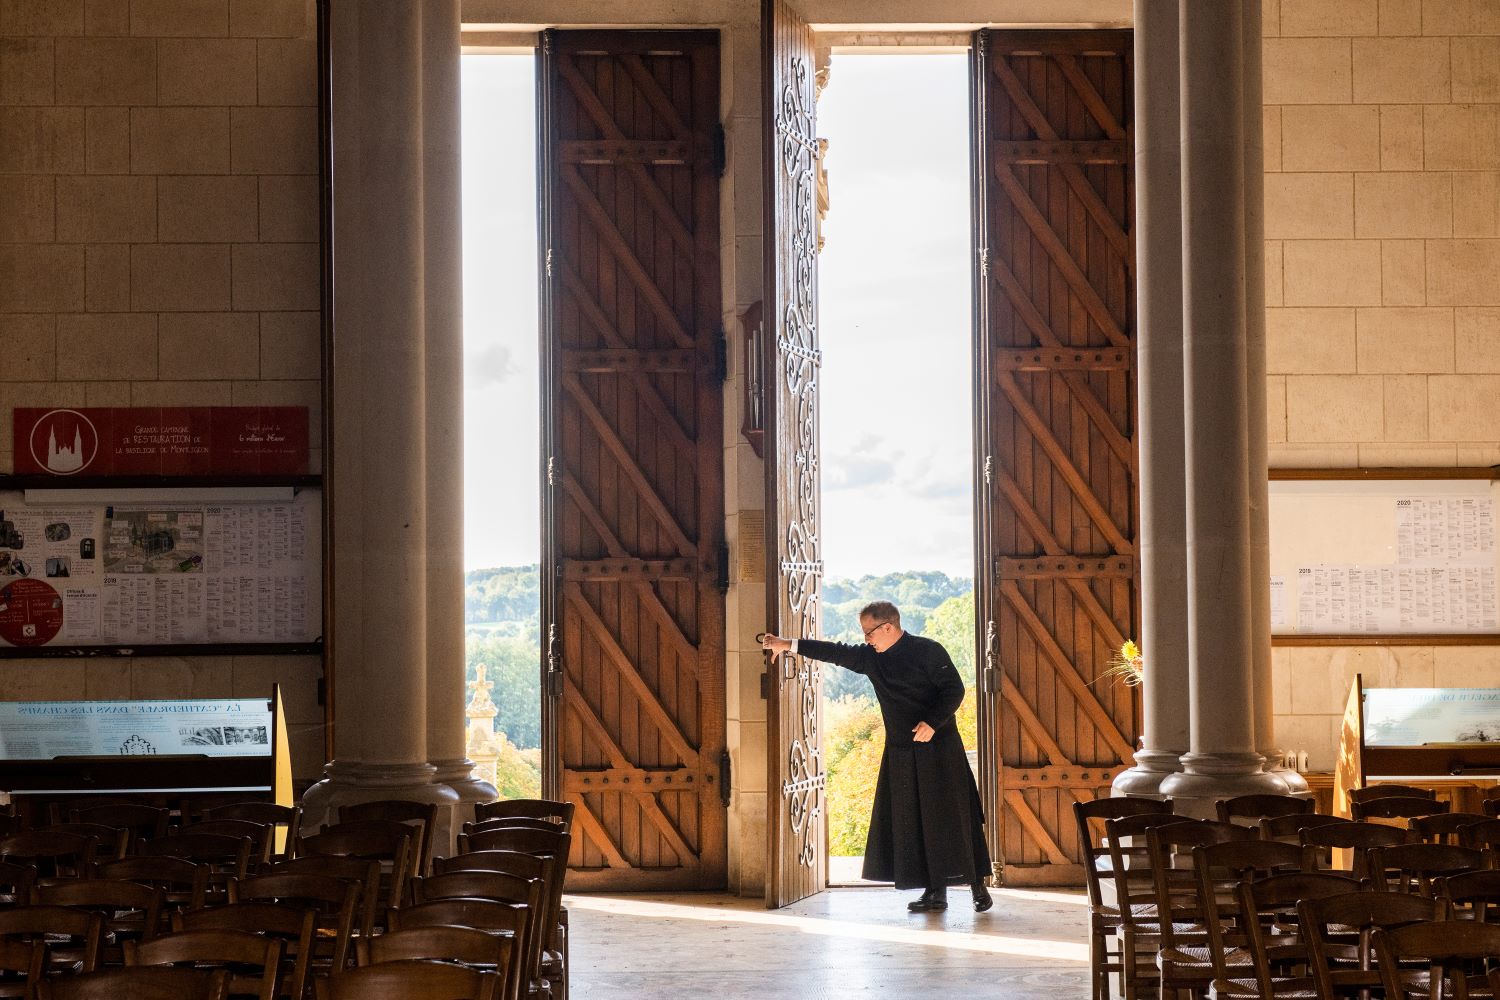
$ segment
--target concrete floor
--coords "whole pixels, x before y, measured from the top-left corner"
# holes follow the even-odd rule
[[[972,912],[966,889],[950,888],[950,909],[943,914],[910,914],[904,907],[917,893],[884,888],[837,888],[780,910],[767,910],[761,901],[720,894],[575,895],[567,897],[571,924],[571,995],[579,1000],[622,1000],[661,996],[710,998],[714,1000],[776,1000],[915,995],[956,999],[980,994],[1010,999],[1087,997],[1086,901],[1081,892],[994,890],[997,905],[984,915]]]

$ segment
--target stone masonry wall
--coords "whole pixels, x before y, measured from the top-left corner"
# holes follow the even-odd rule
[[[313,0],[0,0],[0,472],[11,472],[13,406],[303,405],[310,407],[314,448],[321,436],[316,48]],[[0,666],[0,700],[255,696],[283,684],[297,778],[316,778],[324,760],[322,714],[316,698],[317,657],[255,657],[6,660]]]
[[[1500,463],[1500,51],[1500,3],[1495,0],[1264,0],[1268,377],[1271,466],[1282,467],[1473,466]],[[1282,747],[1308,749],[1314,769],[1331,769],[1347,690],[1357,671],[1373,686],[1495,686],[1500,683],[1500,647],[1280,647],[1274,652],[1277,731]]]

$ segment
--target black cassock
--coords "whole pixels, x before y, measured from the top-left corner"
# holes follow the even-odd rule
[[[990,859],[982,828],[983,814],[978,792],[953,716],[963,700],[965,687],[944,646],[930,639],[906,633],[882,654],[868,646],[799,639],[798,653],[863,674],[871,681],[883,716],[886,743],[877,781],[862,876],[870,881],[893,882],[899,889],[928,888],[954,883],[970,884],[990,874]],[[927,743],[915,742],[912,729],[925,720],[935,731]]]

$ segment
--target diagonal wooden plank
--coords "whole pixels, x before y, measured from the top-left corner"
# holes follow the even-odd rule
[[[700,854],[690,846],[670,818],[663,811],[657,798],[652,792],[636,792],[634,796],[642,810],[667,841],[668,845],[677,854],[679,865],[686,867],[698,867],[701,862]]]
[[[559,260],[554,263],[561,274],[564,284],[585,317],[607,343],[619,350],[634,350],[620,334],[601,309],[572,266],[566,261]],[[650,379],[649,374],[643,371],[630,372],[638,392],[648,409],[661,425],[666,428],[674,443],[684,454],[691,452],[697,445],[682,427]]]
[[[1055,165],[1096,223],[1105,238],[1124,259],[1128,268],[1133,267],[1133,254],[1128,235],[1090,182],[1077,163],[1061,163]],[[1047,141],[1058,141],[1060,137],[1043,112],[1031,97],[1025,86],[1002,57],[992,60],[994,70],[1014,104],[1038,138]]]
[[[1015,513],[1024,521],[1046,555],[1068,555],[1011,476],[999,465],[992,468],[994,480],[1006,497]],[[1066,582],[1078,601],[1104,636],[1111,648],[1118,648],[1124,641],[1123,635],[1088,586],[1088,581],[1067,578]]]
[[[696,556],[697,548],[688,538],[676,519],[637,464],[633,456],[593,401],[580,385],[576,392],[570,390],[569,395],[595,430],[604,446],[614,457],[639,494],[639,499],[652,511],[660,526],[672,539],[677,546],[680,556]],[[563,380],[576,380],[576,376],[568,375]]]
[[[1050,833],[1031,809],[1020,790],[1006,789],[1004,793],[1005,801],[1020,821],[1023,828],[1053,864],[1065,865],[1072,863]]]
[[[684,326],[652,277],[618,229],[613,219],[572,165],[559,165],[558,171],[573,194],[577,203],[590,218],[597,230],[596,235],[631,279],[631,284],[650,306],[680,347],[689,348],[694,347],[694,339]]]
[[[673,239],[687,251],[692,252],[696,250],[694,238],[653,178],[642,163],[632,160],[621,164],[635,179],[637,188],[654,210],[654,215],[667,229]],[[602,131],[607,139],[626,142],[627,137],[593,90],[569,60],[561,59],[557,63],[567,84],[586,113]]]
[[[667,439],[676,454],[685,464],[689,463],[696,449],[696,444],[682,431],[681,427],[671,415],[665,412],[665,403],[650,388],[645,378],[625,375],[625,379],[633,383],[639,390],[644,382],[657,405],[652,405],[651,399],[641,393],[641,400],[655,419],[652,423],[655,430]],[[587,394],[578,372],[567,372],[563,379],[564,388],[571,394]],[[648,433],[645,428],[641,428],[642,433]]]
[[[563,490],[573,502],[575,507],[590,524],[603,541],[611,558],[628,558],[628,555],[620,545],[613,531],[595,505],[572,474],[564,470],[562,477]]]
[[[1076,498],[1117,553],[1124,554],[1134,553],[1134,546],[1104,508],[1046,423],[1035,410],[1008,373],[996,373],[995,382],[1010,401],[1016,413],[1051,460],[1056,471],[1068,485]]]
[[[995,174],[1013,205],[1033,234],[1047,252],[1073,292],[1110,342],[1119,347],[1129,346],[1131,342],[1071,253],[1041,211],[1032,200],[1009,166],[1001,164],[995,167]]]
[[[1022,594],[1014,581],[1007,580],[1001,582],[1000,589],[1038,645],[1054,665],[1054,672],[1073,695],[1078,705],[1093,722],[1101,735],[1122,761],[1133,761],[1133,749],[1114,720],[1099,701],[1094,691],[1080,674],[1078,668],[1064,652]]]
[[[623,856],[600,821],[592,812],[580,796],[573,800],[575,804],[575,820],[588,838],[594,842],[604,856],[609,867],[629,869],[633,867]]]
[[[700,654],[698,646],[689,640],[673,615],[666,607],[650,581],[636,580],[634,586],[645,610],[655,618],[665,637],[675,647],[681,667],[695,670]]]
[[[1063,765],[1071,763],[1068,757],[1036,714],[1022,692],[1008,674],[1002,671],[1001,676],[1001,693],[1005,700],[1011,704],[1023,729],[1047,755],[1053,765]]]
[[[578,583],[570,581],[564,588],[566,598],[574,607],[606,657],[614,663],[619,677],[634,693],[641,708],[654,723],[660,735],[678,755],[682,764],[691,766],[698,760],[698,750],[688,742],[680,727],[663,706],[657,694],[646,681],[633,661],[587,599]]]
[[[1119,430],[1081,373],[1074,370],[1058,373],[1088,415],[1109,448],[1126,464],[1128,473],[1134,474],[1135,460],[1133,444]],[[991,260],[992,273],[1005,292],[1007,298],[1040,343],[1045,346],[1067,347],[1046,322],[1008,265],[1002,260],[995,258]]]
[[[1127,138],[1126,131],[1116,118],[1092,83],[1082,71],[1073,55],[1060,52],[1053,57],[1059,68],[1092,116],[1110,139],[1123,140]]]
[[[589,736],[596,742],[613,767],[620,768],[634,767],[634,763],[628,760],[623,751],[579,690],[570,680],[565,680],[564,689],[564,698],[566,707],[572,710]]]
[[[646,67],[639,54],[630,53],[620,56],[620,60],[642,96],[678,139],[685,142],[691,140],[691,131],[680,115],[675,105],[656,79]]]

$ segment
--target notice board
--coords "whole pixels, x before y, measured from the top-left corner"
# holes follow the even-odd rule
[[[0,489],[0,650],[66,648],[311,644],[322,637],[321,492],[313,489],[288,490],[284,498],[236,500],[233,490],[209,498],[170,490],[121,502],[68,498],[66,492],[50,491],[44,500],[28,503],[25,491]]]
[[[1368,479],[1274,480],[1270,483],[1271,604],[1273,636],[1500,636],[1500,593],[1496,593],[1500,564],[1496,511],[1500,487],[1493,479]]]

